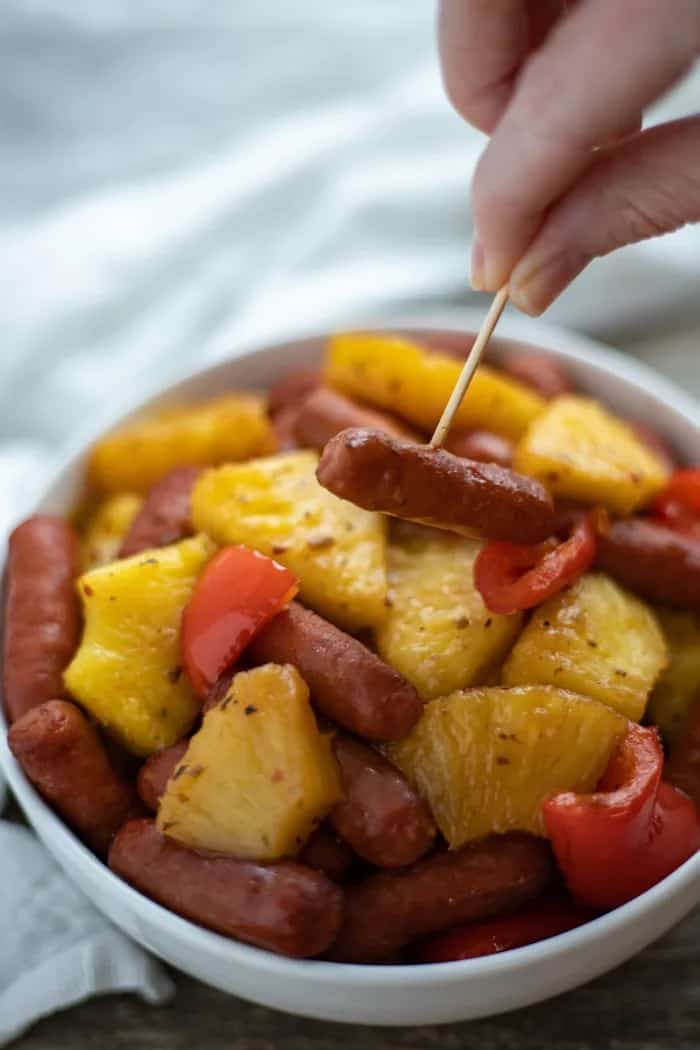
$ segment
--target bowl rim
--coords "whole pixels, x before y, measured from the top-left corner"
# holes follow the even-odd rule
[[[92,412],[65,445],[36,502],[40,505],[59,476],[80,457],[95,439],[131,417],[148,411],[162,401],[176,396],[194,381],[224,376],[234,361],[268,354],[274,355],[302,344],[322,342],[335,332],[360,331],[384,331],[429,332],[433,330],[451,330],[458,334],[475,334],[483,320],[484,312],[478,308],[464,306],[437,310],[385,313],[363,319],[361,323],[336,325],[319,330],[313,327],[291,328],[289,335],[282,339],[261,337],[244,339],[215,360],[201,368],[185,366],[175,370],[164,385],[148,386],[142,396],[135,395],[132,387],[110,392],[110,409]],[[640,359],[624,353],[593,337],[535,318],[505,313],[490,344],[495,346],[504,341],[513,342],[529,349],[543,350],[562,359],[572,359],[586,367],[610,372],[632,385],[663,400],[670,411],[680,416],[697,429],[700,416],[700,401]]]
[[[535,962],[553,962],[596,943],[601,935],[610,936],[632,924],[666,898],[700,883],[700,851],[670,875],[633,900],[574,929],[541,941],[490,956],[441,963],[357,964],[285,957],[229,938],[191,922],[150,899],[117,876],[85,846],[34,789],[8,749],[5,713],[0,707],[0,768],[31,826],[37,830],[41,839],[58,838],[62,844],[62,866],[71,879],[68,861],[86,869],[93,882],[106,878],[111,896],[137,917],[156,925],[179,943],[223,962],[241,965],[272,978],[307,978],[319,985],[335,985],[340,981],[360,987],[367,982],[377,987],[427,988],[461,983],[471,976],[495,977],[529,968]],[[628,357],[596,340],[537,320],[505,317],[498,330],[500,336],[613,375],[664,402],[669,415],[680,415],[697,430],[700,406],[695,399],[640,360]],[[176,396],[195,381],[215,378],[218,373],[224,374],[235,363],[268,353],[272,356],[305,342],[320,342],[337,328],[314,332],[304,331],[283,340],[258,340],[234,349],[220,361],[204,368],[184,370],[163,388],[144,398],[131,393],[119,399],[105,422],[105,414],[91,418],[70,443],[43,488],[40,508],[62,476],[73,470],[94,438],[120,421],[145,410],[165,397]],[[478,327],[483,315],[475,307],[387,316],[362,322],[361,330],[450,330],[466,334]]]

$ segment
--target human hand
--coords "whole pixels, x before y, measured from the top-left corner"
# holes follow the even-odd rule
[[[493,292],[510,278],[510,299],[525,312],[539,315],[591,260],[626,244],[671,231],[700,218],[700,119],[698,115],[640,131],[642,112],[689,70],[700,50],[700,0],[440,0],[439,41],[445,87],[459,114],[491,137],[473,176],[473,207],[476,232],[472,255],[472,286]]]

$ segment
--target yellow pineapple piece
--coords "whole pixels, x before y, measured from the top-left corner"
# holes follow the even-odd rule
[[[87,521],[82,539],[83,564],[86,571],[111,562],[117,557],[119,549],[124,538],[143,503],[143,497],[134,493],[120,492],[100,502]]]
[[[191,847],[214,850],[243,858],[268,861],[296,855],[311,831],[342,796],[338,766],[331,749],[330,737],[319,732],[309,701],[309,689],[294,667],[269,664],[236,675],[226,697],[205,716],[201,729],[192,737],[184,758],[169,781],[159,807],[157,822],[161,831]]]
[[[657,724],[670,746],[674,743],[695,699],[700,698],[700,613],[662,608],[656,608],[655,612],[666,640],[669,652],[669,664],[659,679],[650,698],[647,713],[649,720]]]
[[[176,466],[206,466],[241,460],[264,453],[275,447],[264,399],[255,394],[230,394],[202,403],[169,408],[129,422],[104,437],[93,447],[88,464],[88,477],[92,488],[107,492],[130,490],[144,493],[158,480]]]
[[[196,580],[215,549],[210,540],[201,534],[176,544],[116,561],[86,573],[77,581],[86,619],[82,642],[64,677],[67,690],[128,750],[141,757],[176,742],[189,730],[201,708],[183,671],[180,650],[180,620]]]
[[[344,628],[355,629],[380,624],[386,613],[386,531],[383,517],[341,500],[320,486],[315,477],[318,455],[305,451],[277,455],[206,471],[195,486],[192,498],[192,518],[196,528],[208,534],[219,544],[241,543],[276,559],[299,576],[303,601]]]
[[[429,702],[419,723],[406,738],[388,747],[389,756],[428,802],[440,830],[452,849],[489,834],[520,830],[544,835],[540,806],[551,795],[561,791],[589,792],[596,786],[628,724],[624,718],[601,703],[549,686],[525,686],[513,688],[488,687],[462,691]]]
[[[325,377],[329,385],[362,401],[393,412],[431,433],[439,419],[461,371],[460,362],[445,354],[428,349],[407,339],[391,334],[352,332],[333,336],[329,341],[325,364]],[[528,425],[545,408],[545,400],[521,383],[483,364],[477,371],[454,420],[455,428],[473,429],[484,428],[513,439],[519,438]]]
[[[406,531],[403,536],[397,529],[388,549],[389,607],[385,623],[376,632],[378,654],[412,683],[424,700],[430,700],[481,681],[483,675],[503,660],[522,624],[521,615],[505,616],[489,613],[474,585],[472,568],[482,543],[441,532]]]
[[[503,668],[503,682],[508,685],[549,684],[572,690],[603,702],[636,722],[642,718],[651,689],[667,662],[667,647],[654,613],[646,604],[603,574],[586,574],[572,586],[538,607],[514,647]]]
[[[566,395],[554,399],[529,427],[516,448],[514,466],[516,470],[540,480],[554,495],[590,504],[601,504],[621,515],[631,514],[646,504],[665,484],[668,478],[668,470],[658,458],[633,432],[624,422],[610,413],[597,402],[577,395]]]

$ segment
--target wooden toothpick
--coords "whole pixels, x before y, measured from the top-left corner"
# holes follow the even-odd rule
[[[508,300],[508,286],[504,285],[496,294],[470,351],[466,359],[459,377],[430,441],[430,447],[439,447],[444,443],[453,421],[455,415],[459,408],[485,349]]]

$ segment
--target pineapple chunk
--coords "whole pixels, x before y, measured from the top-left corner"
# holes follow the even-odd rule
[[[82,643],[63,677],[68,691],[128,750],[141,757],[177,742],[190,728],[201,707],[182,671],[179,641],[181,616],[199,574],[215,549],[208,538],[200,535],[173,545],[123,559],[84,574],[77,583],[84,607],[85,627]]]
[[[658,608],[655,611],[669,648],[669,665],[659,679],[650,699],[647,713],[650,720],[657,725],[670,745],[674,743],[695,699],[700,698],[700,613]]]
[[[516,448],[514,466],[516,470],[540,480],[556,496],[591,504],[601,504],[621,515],[630,514],[646,504],[667,482],[668,472],[664,464],[621,420],[613,416],[597,402],[580,396],[566,395],[554,399],[529,428]]]
[[[121,492],[109,497],[98,505],[87,521],[82,539],[83,564],[86,571],[104,565],[116,559],[120,546],[134,519],[142,506],[143,498],[135,493]]]
[[[230,394],[203,403],[166,409],[149,416],[131,421],[106,436],[93,447],[88,466],[88,476],[92,488],[106,492],[129,490],[145,492],[171,469],[181,466],[205,466],[244,459],[270,451],[275,445],[263,398],[252,394]]]
[[[389,593],[387,618],[376,634],[378,654],[412,683],[423,699],[427,701],[473,684],[505,657],[522,624],[521,615],[505,616],[489,613],[473,583],[473,565],[482,544],[443,532],[405,531],[390,542],[388,554]]]
[[[544,799],[560,791],[592,791],[603,772],[628,722],[606,705],[547,685],[510,688],[489,687],[462,691],[429,703],[420,722],[405,739],[389,746],[388,755],[429,803],[438,826],[452,849],[489,834],[521,830],[544,835],[541,808]]]
[[[360,400],[391,411],[427,431],[432,431],[437,423],[461,371],[461,363],[449,356],[394,335],[355,332],[336,335],[329,342],[325,365],[325,377],[329,385]],[[487,366],[480,366],[455,417],[455,428],[474,429],[484,428],[513,439],[520,437],[528,425],[545,407],[545,400],[517,381]]]
[[[293,571],[300,579],[302,600],[336,623],[351,630],[380,624],[386,613],[386,527],[381,515],[363,510],[331,494],[317,483],[315,472],[318,461],[316,453],[303,451],[267,457],[238,465],[228,465],[205,472],[194,488],[192,499],[192,517],[195,527],[211,536],[219,544],[241,543],[270,556]]]
[[[583,694],[607,704],[633,721],[639,721],[643,716],[647,699],[657,678],[667,663],[667,649],[661,630],[651,608],[603,574],[586,574],[573,585],[537,608],[513,649],[503,669],[503,681],[506,685],[551,684]]]
[[[156,818],[161,831],[191,847],[227,853],[241,858],[268,861],[296,855],[312,830],[342,796],[338,766],[331,749],[331,738],[319,732],[309,701],[309,689],[294,667],[269,664],[236,675],[224,699],[205,716],[201,729],[192,737],[184,758],[169,781]]]

